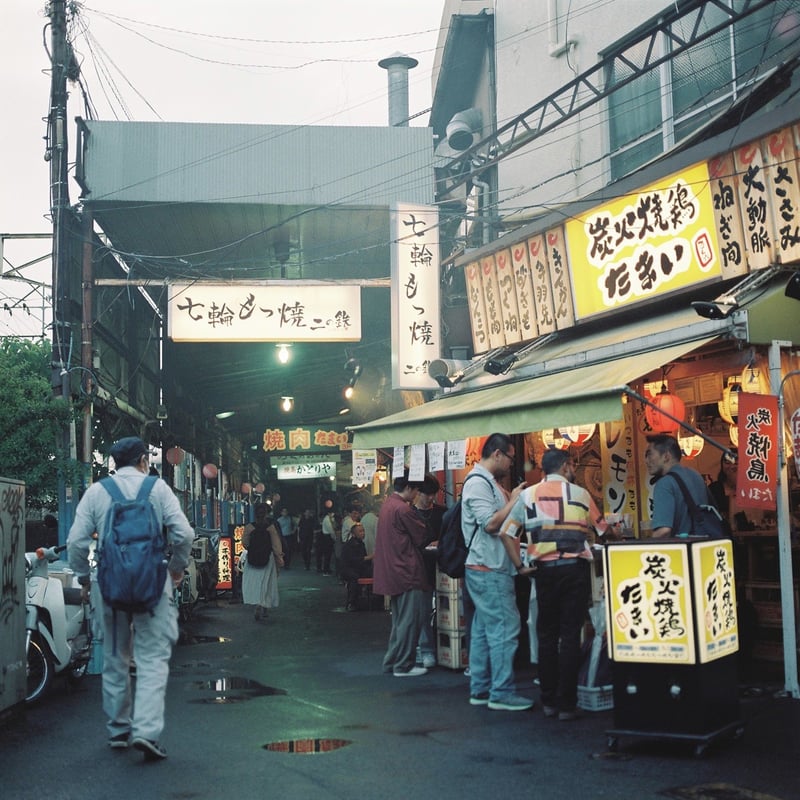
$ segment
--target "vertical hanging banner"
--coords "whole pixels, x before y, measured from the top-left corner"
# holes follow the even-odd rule
[[[438,383],[427,374],[430,362],[441,357],[440,304],[440,268],[438,211],[435,207],[394,204],[390,210],[391,260],[391,327],[392,349],[392,384],[394,389],[438,389]]]
[[[778,437],[781,433],[778,416],[778,402],[776,396],[744,392],[740,392],[738,413],[739,447],[739,462],[737,476],[737,501],[740,508],[754,508],[777,511],[778,447]]]
[[[392,478],[401,477],[403,476],[405,468],[405,446],[395,446],[393,449]]]
[[[466,440],[447,441],[446,453],[447,469],[451,470],[456,469],[463,469],[466,465]]]
[[[425,476],[425,460],[426,446],[423,444],[410,445],[409,470],[409,481],[421,482]]]

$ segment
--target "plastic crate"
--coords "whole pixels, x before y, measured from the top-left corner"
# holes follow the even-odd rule
[[[581,708],[588,711],[599,711],[610,710],[614,708],[613,695],[613,685],[593,687],[578,686],[578,700],[577,705]]]

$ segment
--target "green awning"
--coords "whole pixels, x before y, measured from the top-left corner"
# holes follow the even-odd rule
[[[616,420],[622,417],[622,396],[629,383],[696,349],[717,336],[707,337],[556,373],[443,396],[427,403],[354,428],[354,448],[388,447],[442,441],[451,441],[498,432],[515,434],[551,428]]]

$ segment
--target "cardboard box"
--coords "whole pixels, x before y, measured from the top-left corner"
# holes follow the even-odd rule
[[[437,631],[437,663],[441,666],[452,669],[465,669],[468,665],[468,654],[465,646],[464,633],[452,631],[448,632],[441,631]]]
[[[438,629],[460,632],[465,631],[465,620],[463,602],[463,598],[459,592],[436,592],[436,623]]]

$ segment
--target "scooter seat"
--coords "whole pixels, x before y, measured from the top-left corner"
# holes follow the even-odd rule
[[[64,596],[64,601],[66,605],[82,605],[82,595],[81,597],[82,590],[78,588],[64,588],[63,592]]]

